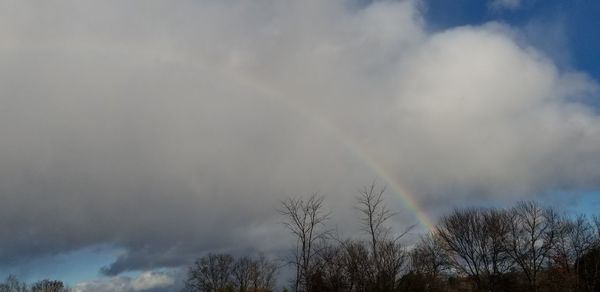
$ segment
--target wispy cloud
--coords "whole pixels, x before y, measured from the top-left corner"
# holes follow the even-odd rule
[[[163,291],[173,291],[168,289],[173,289],[175,284],[175,277],[171,274],[163,272],[151,271],[145,271],[134,277],[122,276],[118,276],[85,282],[79,283],[74,287],[74,291],[79,292],[110,291],[137,292],[138,291],[154,292]]]
[[[520,8],[524,1],[525,0],[491,0],[490,3],[490,7],[494,9],[503,10],[512,10]]]

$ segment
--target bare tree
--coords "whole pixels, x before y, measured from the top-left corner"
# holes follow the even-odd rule
[[[319,249],[318,263],[312,271],[311,276],[311,291],[349,291],[351,285],[350,276],[347,263],[348,255],[343,245],[333,244],[329,244]]]
[[[62,281],[44,279],[46,280],[41,280],[35,283],[31,286],[31,292],[65,292],[69,290],[67,289]]]
[[[454,270],[473,279],[476,283],[478,290],[483,290],[483,264],[481,261],[480,252],[477,241],[481,238],[480,221],[480,212],[476,209],[466,209],[462,210],[458,209],[449,215],[441,219],[440,224],[436,227],[435,234],[439,239],[446,254],[450,265]]]
[[[210,254],[197,260],[188,271],[188,277],[186,283],[186,288],[190,291],[213,292],[220,292],[233,287],[233,276],[234,258],[228,254]]]
[[[275,290],[275,275],[278,268],[276,263],[268,259],[262,254],[255,261],[255,269],[252,274],[251,283],[251,287],[256,291],[261,291],[266,292]]]
[[[380,258],[378,250],[380,242],[388,237],[391,229],[385,225],[386,221],[393,217],[394,213],[386,207],[383,199],[383,195],[385,192],[385,188],[376,189],[376,184],[372,182],[372,184],[362,189],[357,199],[358,203],[358,209],[361,213],[361,222],[363,226],[363,230],[370,235],[371,251],[376,264],[379,265]]]
[[[555,242],[556,233],[558,229],[558,217],[555,211],[551,209],[545,208],[534,202],[520,202],[511,211],[511,225],[507,250],[509,254],[525,275],[529,285],[529,289],[533,291],[538,291],[539,283],[539,275],[549,258],[550,252]]]
[[[252,291],[255,292],[266,292],[274,290],[274,275],[277,269],[276,264],[270,261],[262,254],[256,259],[246,256],[238,259],[233,266],[232,273],[237,291],[242,292]]]
[[[235,282],[239,292],[246,292],[250,286],[252,280],[253,274],[257,269],[256,264],[253,260],[248,257],[242,257],[236,261],[233,267],[232,272]]]
[[[577,260],[575,265],[577,269],[578,279],[578,285],[581,291],[600,291],[600,217],[594,216],[591,221],[590,225],[592,226],[593,240],[592,247],[579,258]]]
[[[578,271],[578,275],[580,287],[580,291],[587,291],[591,292],[600,291],[600,248],[596,247],[589,251],[577,260]]]
[[[478,290],[496,290],[496,284],[498,279],[512,266],[512,262],[505,248],[510,228],[509,218],[505,211],[492,209],[471,209],[457,209],[448,216],[444,217],[436,228],[435,234],[445,252],[449,265],[460,274],[463,274],[474,280]]]
[[[357,207],[361,214],[361,221],[363,230],[369,235],[371,254],[376,273],[375,278],[376,289],[381,290],[389,290],[394,288],[400,276],[407,257],[406,252],[400,240],[413,227],[410,227],[400,234],[396,236],[392,235],[391,229],[387,224],[388,220],[395,215],[385,204],[383,196],[386,190],[385,187],[377,188],[376,184],[373,183],[368,186],[361,189],[357,198]]]
[[[344,266],[346,267],[346,273],[348,274],[349,286],[349,291],[368,291],[374,284],[373,282],[376,277],[377,272],[371,261],[368,245],[361,241],[352,240],[348,240],[340,243],[346,253]]]
[[[289,198],[282,202],[282,206],[280,213],[286,217],[284,224],[294,235],[296,242],[296,247],[292,262],[296,270],[296,278],[294,282],[294,291],[306,291],[309,289],[311,270],[314,266],[317,252],[317,243],[327,239],[329,233],[325,226],[326,221],[329,219],[330,215],[324,208],[323,202],[325,197],[315,194],[306,199],[296,197],[294,198]]]
[[[594,216],[593,219],[596,235],[596,245],[600,245],[600,216]]]
[[[592,249],[595,243],[595,231],[592,225],[585,216],[581,215],[573,219],[563,216],[556,225],[555,230],[555,236],[554,243],[549,253],[549,257],[554,268],[552,273],[558,277],[553,277],[556,284],[571,289],[578,289],[579,285],[579,264],[578,260],[585,254]]]
[[[0,292],[27,292],[27,284],[18,280],[16,276],[12,275],[10,275],[1,283],[0,284]]]
[[[380,241],[379,248],[379,254],[380,258],[379,265],[379,271],[376,280],[375,291],[395,291],[403,273],[408,260],[407,261],[408,256],[405,247],[397,240],[388,240]]]
[[[446,270],[448,266],[448,260],[446,254],[444,253],[440,239],[432,234],[421,237],[420,241],[415,246],[411,252],[411,261],[412,269],[418,273],[424,276],[426,281],[425,286],[425,291],[430,291],[430,287],[436,285],[442,272]]]
[[[500,209],[489,209],[483,211],[483,216],[482,239],[478,242],[482,245],[480,248],[482,252],[481,256],[486,275],[488,279],[491,290],[496,290],[499,283],[503,275],[513,267],[514,262],[509,255],[506,247],[508,241],[510,229],[510,217],[507,211]]]

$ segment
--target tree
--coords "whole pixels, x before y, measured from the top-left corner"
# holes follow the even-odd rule
[[[448,260],[444,252],[439,238],[429,233],[428,235],[421,237],[420,241],[414,247],[410,254],[412,270],[419,276],[411,278],[415,280],[422,278],[423,282],[422,287],[424,291],[435,291],[439,290],[440,276],[448,267]]]
[[[27,287],[26,283],[19,281],[16,276],[12,275],[10,275],[3,281],[5,282],[0,283],[0,292],[25,292],[27,291]]]
[[[245,292],[249,291],[258,292],[274,291],[274,275],[277,269],[277,266],[262,255],[260,255],[258,259],[251,258],[246,256],[238,259],[235,263],[232,271],[236,288],[240,292]]]
[[[595,229],[596,233],[596,244],[599,245],[600,245],[600,217],[598,216],[594,216],[593,219]]]
[[[351,285],[350,276],[348,269],[348,255],[342,245],[328,244],[319,249],[318,258],[318,263],[312,271],[309,291],[349,291]]]
[[[188,271],[188,277],[186,283],[186,287],[189,291],[218,292],[229,291],[233,290],[233,276],[234,258],[228,254],[210,254],[195,261]]]
[[[479,292],[483,289],[482,277],[483,269],[477,241],[481,237],[480,222],[480,212],[476,209],[467,209],[461,210],[457,209],[448,216],[442,218],[440,223],[436,228],[435,232],[440,241],[449,261],[449,264],[458,272],[475,280]]]
[[[525,275],[528,282],[529,289],[532,291],[538,291],[539,283],[539,275],[548,260],[552,248],[554,244],[559,225],[558,224],[558,217],[555,211],[549,208],[545,208],[534,202],[520,202],[510,211],[511,221],[507,250],[509,255],[520,268]]]
[[[389,291],[394,289],[401,275],[402,269],[406,262],[407,256],[405,250],[400,241],[400,239],[413,227],[410,227],[398,236],[393,236],[390,228],[387,224],[388,220],[395,215],[385,204],[384,197],[385,187],[377,188],[376,183],[372,184],[362,189],[357,198],[358,209],[361,214],[360,218],[363,230],[367,233],[369,237],[372,261],[376,272],[374,282],[376,290],[383,291]]]
[[[508,272],[513,266],[514,262],[509,255],[506,247],[509,236],[510,228],[510,216],[505,210],[499,209],[488,209],[483,211],[483,228],[481,244],[483,265],[485,269],[485,273],[488,279],[491,290],[503,289],[500,287],[500,282],[502,282],[504,274]]]
[[[600,292],[600,217],[595,216],[592,220],[592,231],[594,235],[592,247],[585,254],[578,258],[576,264],[579,282],[579,287],[581,291]]]
[[[294,283],[294,291],[308,291],[310,286],[311,272],[314,266],[317,255],[317,242],[326,240],[330,232],[325,228],[325,224],[330,217],[329,213],[325,211],[323,203],[325,197],[314,194],[306,199],[296,197],[288,198],[281,203],[282,207],[279,212],[286,218],[284,225],[291,231],[295,238],[296,242],[295,251],[291,262],[294,266],[296,271],[296,275]]]
[[[256,264],[248,257],[242,257],[236,261],[232,271],[237,287],[239,292],[245,292],[249,289],[253,274],[257,269]]]
[[[474,281],[479,291],[488,290],[496,290],[497,281],[512,265],[505,247],[510,225],[508,215],[503,210],[471,208],[467,209],[457,209],[448,216],[442,218],[440,223],[435,230],[435,235],[441,244],[442,248],[446,253],[446,257],[450,266],[460,274],[466,275]]]
[[[578,276],[580,283],[580,287],[581,291],[600,292],[600,247],[595,247],[590,250],[580,258],[577,260],[578,270]]]
[[[275,287],[275,275],[277,271],[277,265],[273,261],[269,260],[263,255],[261,254],[255,262],[256,263],[254,266],[255,268],[252,274],[251,281],[251,287],[256,291],[262,291],[264,292],[269,291],[273,291]]]
[[[62,281],[45,279],[39,281],[35,283],[31,286],[31,292],[64,292],[69,290],[67,289]]]
[[[377,273],[373,265],[370,257],[368,245],[361,241],[353,240],[347,240],[340,243],[346,254],[344,264],[348,278],[350,291],[369,291],[374,284],[373,283]]]
[[[379,269],[381,259],[383,258],[379,255],[379,246],[381,242],[389,237],[390,229],[385,224],[394,214],[391,210],[386,207],[384,203],[383,196],[386,188],[376,189],[375,183],[372,184],[362,189],[358,198],[358,208],[361,213],[361,221],[363,229],[369,236],[370,238],[371,251],[377,268]]]
[[[572,219],[566,216],[561,217],[556,225],[556,227],[554,243],[549,253],[549,257],[551,261],[554,282],[553,286],[560,286],[566,289],[572,289],[577,290],[579,287],[579,264],[578,260],[586,253],[593,248],[595,241],[595,232],[592,225],[585,216],[581,215]]]

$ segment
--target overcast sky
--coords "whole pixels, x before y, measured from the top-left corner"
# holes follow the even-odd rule
[[[517,200],[541,198],[571,204],[596,198],[600,189],[600,65],[585,48],[599,48],[599,39],[586,38],[586,27],[575,32],[573,17],[592,17],[599,7],[589,1],[573,1],[566,9],[553,1],[513,0],[465,1],[450,8],[441,1],[275,1],[111,1],[0,1],[0,238],[0,261],[4,274],[15,273],[24,278],[61,277],[82,291],[168,289],[181,280],[177,269],[207,252],[278,254],[291,245],[276,209],[280,201],[289,196],[322,193],[334,215],[332,224],[347,236],[357,236],[356,212],[352,207],[358,188],[374,181],[390,187],[386,196],[390,206],[401,213],[395,220],[396,230],[418,223],[414,209],[406,207],[405,196],[412,196],[421,212],[434,219],[452,206],[509,204]]]

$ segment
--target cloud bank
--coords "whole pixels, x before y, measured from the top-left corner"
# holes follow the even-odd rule
[[[171,291],[166,289],[172,288],[175,283],[175,277],[169,273],[161,272],[144,272],[135,277],[119,276],[105,279],[79,283],[74,288],[75,292],[113,291],[129,291],[133,292],[142,291],[150,292]]]
[[[111,276],[127,271],[182,266],[206,251],[243,252],[249,250],[278,251],[289,243],[275,210],[282,197],[318,191],[326,195],[341,228],[352,231],[352,205],[357,188],[384,174],[414,196],[419,205],[432,213],[456,202],[513,200],[556,190],[599,189],[600,177],[600,120],[596,109],[578,101],[598,97],[598,84],[581,72],[563,70],[528,43],[517,29],[493,23],[477,27],[460,27],[439,32],[428,32],[416,1],[377,1],[362,7],[351,1],[309,1],[289,2],[262,0],[258,1],[128,2],[117,1],[38,3],[3,1],[0,15],[0,134],[3,143],[0,149],[0,236],[0,261],[10,263],[107,243],[127,251],[102,272]],[[400,224],[415,224],[410,210],[403,210]],[[402,209],[403,200],[395,194],[389,197],[392,207]]]

